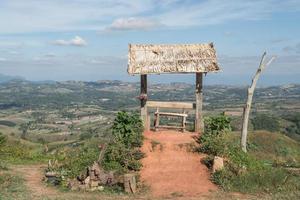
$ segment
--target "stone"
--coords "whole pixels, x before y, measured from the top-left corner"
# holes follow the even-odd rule
[[[99,185],[99,183],[100,182],[96,181],[91,180],[89,185],[90,185],[91,188],[96,187],[100,186]]]
[[[86,184],[86,185],[90,183],[90,176],[89,176],[84,180],[84,184]]]
[[[86,191],[88,189],[87,186],[88,185],[79,185],[79,187],[78,187],[80,191]]]
[[[74,180],[70,180],[68,183],[68,188],[72,191],[76,191],[80,190],[80,187],[78,181]]]
[[[103,186],[99,186],[96,188],[100,191],[103,191],[104,189],[104,187]]]
[[[215,156],[214,158],[212,171],[213,171],[214,174],[216,171],[219,171],[223,169],[224,167],[224,161],[222,157]]]

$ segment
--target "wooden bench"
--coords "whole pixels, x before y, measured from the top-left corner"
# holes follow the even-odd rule
[[[160,112],[158,107],[155,113],[154,112],[155,117],[154,122],[155,131],[157,131],[159,127],[160,128],[175,128],[183,130],[181,131],[184,132],[185,132],[186,126],[186,119],[188,115],[185,112],[185,110],[183,110],[183,113],[164,112]],[[182,126],[171,126],[161,125],[159,124],[160,116],[165,116],[180,117],[182,118],[181,125]]]

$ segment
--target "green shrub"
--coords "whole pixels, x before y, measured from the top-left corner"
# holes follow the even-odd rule
[[[287,130],[284,130],[288,133],[296,134],[300,135],[300,113],[290,113],[285,115],[282,117],[290,122],[291,122],[293,123],[289,125],[289,126],[285,128]]]
[[[96,145],[92,146],[85,146],[76,147],[68,148],[63,148],[58,151],[54,157],[58,161],[59,165],[58,169],[53,169],[56,171],[60,172],[60,174],[69,178],[74,178],[76,177],[89,166],[94,162],[98,160],[97,159],[99,155],[99,150],[97,146]]]
[[[126,147],[130,148],[135,147],[141,147],[143,142],[143,136],[142,131],[143,133],[143,127],[142,122],[139,115],[135,114],[137,113],[130,114],[126,112],[123,111],[118,113],[116,119],[115,117],[114,123],[112,127],[112,132],[114,140],[123,143]]]
[[[88,132],[83,132],[85,133],[81,133],[79,137],[79,140],[83,141],[81,140],[86,140],[92,138],[93,135],[92,134]]]
[[[109,145],[108,145],[102,162],[102,166],[107,170],[115,170],[120,173],[124,173],[132,170],[136,171],[140,170],[141,166],[142,166],[139,160],[145,156],[138,148],[142,146],[143,140],[143,136],[142,132],[143,132],[142,122],[140,118],[137,114],[132,114],[125,112],[119,112],[116,118],[112,127],[112,140]]]
[[[231,129],[230,124],[230,119],[223,114],[218,116],[205,118],[204,123],[205,124],[204,133],[199,137],[197,141],[200,145],[199,150],[200,151],[204,153],[215,155],[224,155],[224,154],[226,150],[226,145],[224,137],[226,137],[227,131],[228,133]]]
[[[5,137],[0,131],[0,149],[1,147],[2,146],[6,143],[7,139],[6,135]]]
[[[268,115],[266,114],[258,114],[251,120],[254,128],[254,130],[267,130],[272,132],[277,131],[279,131],[280,127],[279,120],[277,117]]]

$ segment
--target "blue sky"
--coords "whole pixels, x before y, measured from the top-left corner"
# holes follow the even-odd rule
[[[0,73],[10,75],[18,75],[30,80],[92,80],[115,79],[129,81],[135,81],[139,78],[126,75],[128,43],[195,43],[214,42],[218,54],[218,58],[222,71],[217,74],[208,74],[204,81],[208,84],[249,84],[258,65],[261,54],[265,51],[270,55],[277,55],[277,59],[267,68],[260,80],[260,85],[274,85],[292,83],[300,83],[300,0],[233,0],[229,1],[215,0],[207,1],[197,0],[76,0],[0,0]],[[150,77],[153,82],[183,81],[194,82],[193,75],[161,75]]]

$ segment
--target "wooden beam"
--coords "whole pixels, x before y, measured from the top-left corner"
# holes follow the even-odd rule
[[[140,93],[141,109],[141,118],[143,122],[145,130],[148,130],[149,128],[149,126],[147,116],[147,105],[146,107],[147,99],[147,75],[141,75],[141,84]]]
[[[195,129],[196,132],[203,132],[204,128],[203,117],[202,113],[203,101],[203,73],[196,73],[196,89],[195,93],[196,97],[196,104]]]
[[[195,104],[194,103],[184,102],[171,102],[155,101],[147,101],[146,106],[149,107],[158,108],[156,107],[163,108],[167,108],[184,109],[193,109],[195,108]]]

